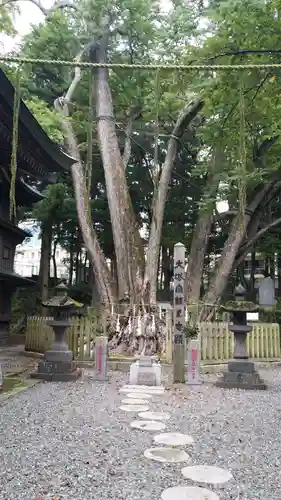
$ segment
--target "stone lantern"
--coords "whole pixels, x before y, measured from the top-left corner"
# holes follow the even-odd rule
[[[32,373],[30,377],[50,381],[69,381],[77,379],[81,375],[81,371],[73,359],[73,352],[68,347],[65,337],[67,329],[72,326],[71,316],[81,315],[81,309],[84,305],[75,301],[67,295],[67,287],[63,284],[56,286],[56,295],[51,298],[47,301],[41,304],[50,310],[50,315],[53,319],[46,323],[53,328],[55,335],[55,339],[51,349],[45,352],[44,356],[44,360],[39,362],[37,371]]]
[[[246,291],[240,283],[235,289],[234,293],[235,297],[235,301],[230,301],[224,306],[222,306],[222,310],[231,313],[233,323],[229,325],[229,329],[234,335],[234,347],[233,360],[228,362],[228,371],[225,371],[220,379],[216,382],[216,386],[224,388],[232,388],[254,390],[263,390],[267,389],[265,382],[260,378],[259,373],[256,371],[254,362],[249,361],[246,342],[247,336],[252,330],[252,326],[247,325],[247,312],[256,312],[260,309],[256,304],[245,300]]]

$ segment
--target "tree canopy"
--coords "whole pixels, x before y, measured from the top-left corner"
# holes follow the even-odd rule
[[[171,275],[172,246],[181,239],[188,249],[187,296],[188,301],[216,303],[221,299],[229,279],[251,249],[265,248],[265,234],[281,222],[278,206],[280,179],[280,68],[254,67],[263,64],[279,64],[281,55],[278,43],[280,28],[280,2],[246,0],[195,2],[172,1],[165,9],[161,2],[126,0],[105,1],[79,0],[73,4],[65,1],[64,8],[42,9],[46,19],[26,36],[17,55],[33,59],[74,60],[145,65],[140,69],[82,69],[79,76],[78,70],[62,64],[31,63],[22,65],[21,92],[30,108],[52,139],[63,144],[78,160],[72,171],[72,179],[62,179],[62,208],[53,220],[53,228],[62,244],[70,250],[74,227],[79,234],[78,243],[85,247],[101,298],[105,304],[129,294],[133,302],[155,302],[157,288],[168,285]],[[202,64],[205,70],[149,70],[144,66],[156,63],[182,65]],[[53,192],[49,187],[44,203],[34,212],[41,222],[52,213]],[[217,214],[216,204],[219,199],[228,201],[229,210],[223,214]],[[216,269],[210,263],[210,254],[218,256]],[[252,65],[244,70],[230,68],[234,65]],[[220,64],[229,66],[223,70],[213,67]],[[111,260],[110,273],[105,259]],[[118,285],[113,291],[112,280]]]

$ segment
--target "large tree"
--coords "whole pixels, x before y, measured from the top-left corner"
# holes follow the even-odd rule
[[[199,303],[203,275],[210,243],[220,242],[214,250],[220,257],[211,277],[204,301],[215,305],[222,296],[229,277],[261,235],[280,222],[279,217],[265,225],[263,216],[279,189],[280,174],[279,155],[280,98],[278,88],[278,71],[263,69],[240,72],[212,70],[215,63],[241,63],[278,62],[280,51],[277,47],[280,19],[277,2],[243,2],[244,18],[241,26],[241,1],[235,0],[226,6],[225,2],[211,2],[212,9],[174,2],[168,12],[161,11],[160,4],[119,0],[112,4],[80,0],[74,4],[59,1],[50,12],[41,7],[46,17],[46,23],[33,32],[22,53],[30,57],[39,57],[44,47],[46,57],[57,57],[52,51],[62,35],[61,58],[74,58],[102,64],[109,62],[148,64],[157,62],[190,63],[199,61],[209,67],[203,71],[186,75],[182,72],[114,71],[99,67],[88,73],[77,68],[73,72],[62,66],[33,65],[28,87],[29,92],[41,86],[41,98],[51,104],[55,98],[57,110],[61,113],[63,129],[69,152],[78,160],[72,170],[79,222],[102,302],[107,306],[116,299],[99,238],[88,209],[87,166],[87,151],[90,141],[98,152],[98,162],[102,165],[112,231],[118,284],[118,299],[128,295],[132,303],[146,302],[155,305],[160,246],[166,247],[169,236],[169,214],[163,224],[166,199],[170,203],[177,194],[177,185],[173,176],[184,151],[190,146],[195,128],[201,149],[194,168],[186,169],[184,176],[196,190],[186,199],[191,200],[188,217],[183,216],[190,246],[186,288],[188,301]],[[148,171],[146,191],[141,203],[135,201],[144,186],[135,176],[136,141],[144,145],[140,165]],[[91,132],[85,140],[85,99],[91,81],[90,100],[92,104]],[[219,196],[229,201],[229,211],[222,215],[216,213],[216,203]],[[144,223],[145,212],[148,237],[145,251],[139,232]],[[136,130],[140,117],[146,133],[146,139]],[[204,97],[204,122],[197,117],[203,106]],[[199,17],[206,22],[196,29]],[[34,44],[34,35],[40,43]]]
[[[92,73],[93,82],[92,87],[98,143],[103,167],[113,236],[118,285],[118,298],[128,295],[134,304],[142,302],[156,304],[157,273],[165,204],[168,192],[172,169],[177,155],[178,143],[184,135],[193,119],[202,108],[204,100],[200,97],[175,108],[179,115],[174,119],[170,117],[170,134],[165,144],[161,148],[166,150],[163,163],[159,165],[156,151],[160,146],[159,139],[155,128],[154,158],[155,162],[151,171],[153,186],[150,227],[145,260],[144,250],[139,231],[140,225],[135,213],[130,195],[126,174],[126,170],[131,156],[131,133],[133,120],[141,113],[151,124],[158,119],[155,103],[152,107],[153,117],[149,107],[158,93],[160,103],[161,94],[166,90],[162,75],[157,75],[157,84],[151,81],[151,76],[146,72],[137,76],[137,89],[133,94],[134,75],[130,75],[129,79],[122,82],[121,90],[126,97],[126,107],[123,119],[128,115],[124,141],[121,145],[117,132],[110,77],[108,68],[97,68]],[[84,42],[76,53],[78,61],[85,57],[92,62],[106,63],[109,57],[114,61],[148,63],[160,58],[164,43],[164,29],[167,36],[167,28],[172,32],[182,28],[183,9],[173,6],[171,13],[163,15],[155,2],[149,3],[118,2],[109,5],[83,1],[75,3],[71,15],[80,39]],[[85,243],[94,271],[102,302],[107,306],[114,299],[105,259],[94,228],[88,215],[85,170],[77,136],[71,122],[72,110],[70,105],[81,79],[81,70],[77,67],[72,81],[64,97],[56,100],[56,107],[61,111],[64,131],[69,152],[78,160],[72,169],[73,181],[80,224]],[[183,41],[170,37],[171,48],[177,49]],[[41,8],[52,23],[55,9],[50,13]],[[186,35],[190,33],[192,27],[189,19],[186,30]],[[157,41],[157,47],[153,46],[153,40]],[[58,3],[57,8],[61,9],[62,5]],[[192,13],[190,9],[185,18]],[[112,78],[120,77],[117,73]]]

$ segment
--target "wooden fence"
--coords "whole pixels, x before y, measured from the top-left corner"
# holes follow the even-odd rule
[[[67,331],[67,336],[69,348],[73,351],[74,358],[82,360],[91,360],[92,358],[96,333],[98,326],[95,317],[80,317],[72,318],[73,324]],[[27,321],[25,336],[25,350],[34,352],[43,353],[51,346],[54,341],[54,333],[52,328],[46,323],[53,318],[41,317],[30,317]]]
[[[232,358],[234,345],[233,335],[228,329],[228,324],[222,322],[212,323],[205,322],[199,324],[201,347],[201,357],[202,361],[206,361],[227,360]],[[281,357],[280,344],[280,333],[278,324],[260,323],[254,323],[253,330],[247,337],[247,342],[249,357],[259,359],[272,359]],[[73,351],[74,358],[83,361],[88,361],[93,359],[93,351],[96,333],[98,326],[95,318],[83,317],[78,317],[73,319],[73,325],[67,332],[69,348]],[[50,318],[33,317],[28,318],[25,339],[25,350],[42,353],[50,347],[54,339],[54,334],[52,328],[45,323]],[[166,324],[166,362],[172,362],[172,324],[170,316],[168,314]]]
[[[207,322],[199,323],[201,346],[201,359],[205,361],[226,360],[233,358],[234,342],[233,334],[228,329],[228,323],[219,322],[215,323]],[[251,333],[247,335],[247,343],[248,353],[250,358],[262,359],[279,358],[281,354],[280,345],[280,332],[278,324],[262,323],[252,323],[253,329]]]

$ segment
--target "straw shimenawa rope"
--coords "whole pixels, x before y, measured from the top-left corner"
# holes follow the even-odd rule
[[[16,210],[15,189],[17,170],[17,157],[18,143],[19,127],[20,105],[20,72],[21,68],[19,67],[16,74],[16,83],[14,89],[13,115],[12,143],[11,164],[11,171],[10,192],[9,196],[10,200],[10,219],[12,220],[13,216],[16,217]]]

